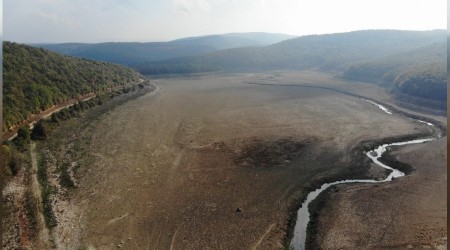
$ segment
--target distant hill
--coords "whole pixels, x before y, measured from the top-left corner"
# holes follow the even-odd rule
[[[45,44],[32,44],[32,46],[44,48],[56,52],[68,55],[109,62],[117,63],[132,66],[144,63],[159,61],[177,57],[191,56],[204,54],[223,49],[253,46],[264,46],[294,37],[282,34],[260,33],[233,33],[231,34],[202,36],[179,39],[167,42],[149,42],[145,43],[125,42],[115,42],[91,44],[81,43]]]
[[[168,43],[183,45],[201,45],[213,47],[217,50],[221,50],[226,49],[244,47],[256,47],[265,46],[277,43],[289,39],[296,37],[284,34],[283,34],[256,32],[251,33],[232,33],[220,35],[212,35],[195,37],[191,37],[179,39],[170,42]]]
[[[48,44],[42,45],[33,45],[33,46],[47,49],[56,52],[67,55],[101,61],[116,63],[130,66],[133,65],[145,62],[151,62],[176,57],[188,56],[202,54],[217,50],[213,47],[202,45],[180,45],[163,42],[143,43],[113,42],[109,43],[88,44],[78,43]]]
[[[138,66],[139,70],[143,73],[153,73],[153,66],[161,71],[164,65],[166,73],[177,73],[171,71],[171,66],[175,69],[183,64],[198,67],[216,68],[226,71],[242,71],[276,69],[316,69],[328,71],[345,70],[350,64],[371,60],[425,46],[435,43],[445,42],[446,32],[443,30],[425,31],[368,30],[334,34],[305,36],[288,40],[264,47],[241,48],[221,50],[204,55],[170,59],[169,60]]]
[[[123,66],[60,55],[46,50],[3,41],[3,131],[25,119],[31,114],[41,111],[70,99],[89,93],[101,91],[111,88],[127,85],[132,82],[137,82],[141,75],[137,72]]]

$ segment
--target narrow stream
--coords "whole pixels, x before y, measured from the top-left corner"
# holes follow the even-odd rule
[[[392,112],[390,111],[385,107],[384,106],[370,100],[364,99],[362,99],[378,107],[384,112],[388,114],[392,115]]]
[[[294,235],[290,245],[292,249],[301,250],[305,250],[305,245],[307,226],[310,219],[310,214],[307,206],[323,191],[329,187],[334,185],[346,183],[379,183],[391,181],[394,178],[402,177],[406,174],[396,169],[390,167],[382,163],[378,160],[386,150],[387,147],[422,143],[431,141],[437,138],[425,138],[423,139],[419,139],[382,145],[373,150],[366,153],[367,156],[376,164],[384,168],[393,171],[383,180],[362,179],[350,180],[343,180],[324,184],[318,189],[309,193],[306,200],[302,204],[297,213],[297,219],[294,231]],[[377,106],[386,113],[393,114],[383,106],[374,102],[367,100],[365,100]],[[418,122],[425,123],[430,126],[435,126],[431,123],[418,120]]]

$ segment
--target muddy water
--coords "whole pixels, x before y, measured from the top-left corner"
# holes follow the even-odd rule
[[[294,231],[294,236],[291,242],[291,248],[301,250],[305,249],[305,245],[307,226],[310,219],[310,214],[308,208],[309,203],[315,199],[320,193],[329,187],[334,185],[346,183],[379,183],[391,181],[395,178],[401,177],[405,175],[404,173],[396,169],[390,167],[382,163],[378,160],[386,150],[387,147],[406,145],[411,144],[415,144],[428,142],[436,139],[434,138],[426,138],[420,139],[393,143],[389,144],[384,144],[371,151],[367,152],[366,155],[376,164],[384,168],[392,171],[388,177],[383,180],[360,179],[358,180],[345,180],[328,183],[323,184],[320,188],[308,194],[307,199],[303,203],[301,207],[297,213],[297,218],[296,225]],[[434,126],[433,124],[429,123],[428,126]]]

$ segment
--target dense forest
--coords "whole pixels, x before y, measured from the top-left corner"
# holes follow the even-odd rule
[[[138,81],[140,77],[139,73],[123,66],[60,55],[46,50],[9,42],[3,42],[3,131],[23,120],[33,113],[37,113],[72,98],[76,98],[89,93],[105,91],[109,89],[129,84]]]

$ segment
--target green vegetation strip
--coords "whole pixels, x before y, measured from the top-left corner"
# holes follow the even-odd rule
[[[56,226],[57,222],[54,214],[52,209],[51,200],[51,196],[53,192],[49,182],[48,183],[47,166],[47,162],[46,158],[42,155],[38,162],[38,170],[37,172],[39,184],[41,185],[42,198],[43,208],[43,212],[47,228],[52,228]]]

